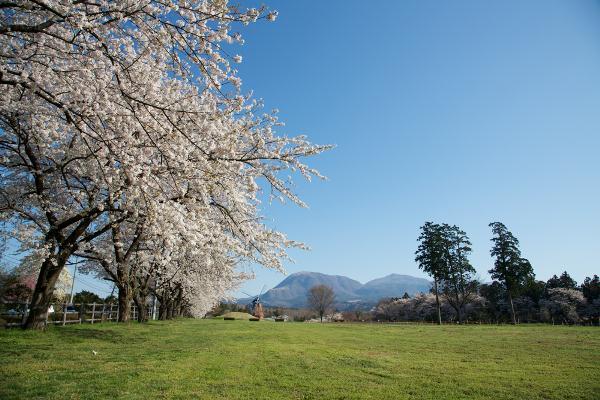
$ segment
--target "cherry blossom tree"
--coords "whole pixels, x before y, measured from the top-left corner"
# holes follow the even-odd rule
[[[579,313],[584,310],[586,302],[584,297],[581,291],[575,289],[563,288],[549,288],[547,299],[542,300],[541,305],[542,309],[547,311],[553,321],[570,324],[579,322],[581,319]]]
[[[242,10],[221,0],[167,1],[4,1],[0,14],[0,219],[14,226],[14,236],[25,251],[39,258],[41,267],[26,328],[41,328],[56,281],[68,260],[76,254],[90,259],[117,283],[123,306],[133,298],[140,276],[161,272],[152,281],[178,289],[175,297],[186,297],[193,314],[199,314],[236,281],[235,264],[248,259],[281,270],[288,246],[302,246],[265,226],[260,212],[261,178],[273,197],[304,205],[291,189],[290,173],[298,172],[306,178],[323,177],[302,160],[330,148],[311,144],[304,136],[291,137],[279,136],[277,113],[261,113],[261,103],[241,94],[241,81],[234,66],[243,59],[227,50],[244,41],[235,28],[262,19],[273,21],[278,14],[263,7]],[[165,281],[175,267],[177,280]],[[155,243],[146,250],[141,243]],[[166,251],[156,244],[166,242]]]

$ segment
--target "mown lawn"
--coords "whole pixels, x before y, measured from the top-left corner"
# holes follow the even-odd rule
[[[403,325],[311,324],[210,320],[181,320],[170,322],[154,322],[147,325],[132,324],[125,326],[107,323],[53,328],[46,332],[0,331],[0,399],[27,398],[98,399],[116,398],[139,399],[171,398],[238,399],[506,399],[600,399],[600,328],[555,326],[451,326]]]

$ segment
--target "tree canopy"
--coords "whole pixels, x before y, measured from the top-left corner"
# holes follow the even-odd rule
[[[511,306],[513,323],[516,323],[516,316],[514,310],[513,297],[524,284],[530,279],[534,277],[533,269],[529,261],[521,256],[518,239],[509,231],[503,223],[499,222],[493,222],[488,225],[492,228],[493,236],[491,240],[493,245],[490,251],[491,256],[495,257],[494,266],[489,272],[493,278],[502,284],[506,288]]]
[[[332,288],[326,285],[318,285],[311,287],[307,295],[307,302],[308,306],[318,314],[322,323],[323,319],[326,312],[330,310],[333,305],[335,301],[335,296],[334,292]]]
[[[237,29],[260,19],[274,21],[278,13],[263,7],[242,9],[217,0],[171,2],[129,0],[117,2],[104,0],[94,2],[24,1],[4,3],[0,26],[0,178],[0,218],[14,226],[12,237],[40,267],[26,328],[41,328],[60,271],[73,256],[86,260],[87,271],[112,280],[119,290],[120,320],[128,320],[125,304],[153,290],[172,311],[184,307],[193,315],[202,315],[229,290],[248,277],[236,271],[238,263],[249,260],[281,271],[289,247],[305,247],[264,224],[260,208],[262,188],[274,198],[305,205],[292,190],[289,175],[298,172],[307,179],[322,176],[302,160],[330,148],[311,144],[304,136],[281,136],[276,131],[281,125],[275,113],[263,113],[260,102],[243,94],[235,65],[243,59],[227,50],[244,41]]]

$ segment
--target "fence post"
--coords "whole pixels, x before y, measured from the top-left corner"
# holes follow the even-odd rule
[[[156,305],[157,299],[155,294],[153,297],[153,299],[151,311],[151,320],[155,320],[156,318]]]
[[[80,303],[79,318],[79,324],[82,324],[82,318],[84,311],[84,303]]]
[[[27,313],[27,311],[29,307],[29,303],[27,301],[24,303],[23,310],[23,315],[21,323],[23,325],[25,325],[27,318],[28,311]]]
[[[92,309],[92,313],[91,324],[95,323],[94,322],[95,314],[96,303],[94,301]]]
[[[66,301],[63,305],[63,320],[62,325],[64,326],[66,324],[67,312],[67,305]]]

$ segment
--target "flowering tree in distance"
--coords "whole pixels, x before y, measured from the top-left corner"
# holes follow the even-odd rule
[[[150,287],[187,297],[188,307],[198,313],[207,308],[205,300],[214,301],[238,280],[233,267],[242,260],[252,260],[280,270],[288,247],[299,245],[261,223],[258,179],[264,180],[272,196],[305,205],[290,189],[289,172],[299,171],[306,179],[321,175],[301,161],[330,147],[311,145],[304,136],[282,137],[274,132],[279,123],[275,114],[259,114],[260,104],[240,94],[241,81],[234,66],[242,57],[228,54],[226,46],[244,41],[234,28],[262,19],[274,20],[277,14],[264,7],[242,10],[221,0],[165,1],[14,1],[2,3],[0,15],[0,217],[12,227],[23,249],[38,258],[41,268],[25,328],[41,328],[58,275],[73,255],[88,259],[88,265],[116,282],[123,312],[137,288]]]

